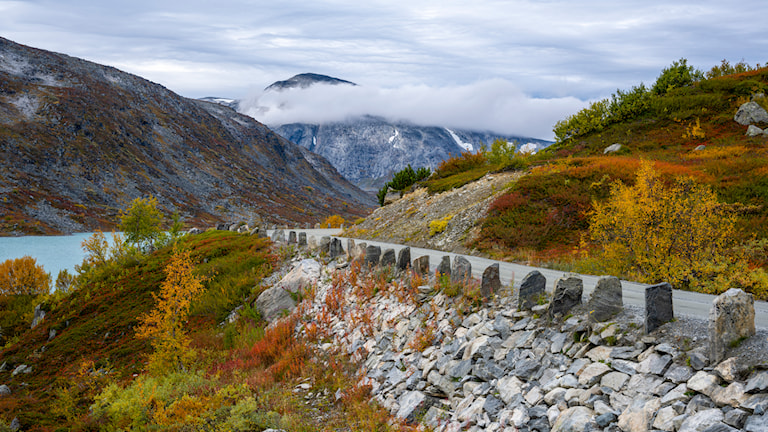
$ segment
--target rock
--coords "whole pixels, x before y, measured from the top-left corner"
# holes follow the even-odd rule
[[[31,328],[34,329],[38,324],[44,320],[46,313],[42,308],[42,306],[43,305],[39,304],[35,306],[34,311],[33,319],[31,324]]]
[[[484,300],[489,300],[493,294],[498,293],[501,287],[500,276],[500,267],[498,262],[487,267],[483,273],[482,278],[480,292]]]
[[[412,423],[424,413],[428,410],[431,405],[431,398],[419,391],[411,391],[403,394],[398,400],[398,402],[400,407],[396,414],[396,417],[405,421],[408,423]]]
[[[745,135],[748,137],[753,137],[760,136],[765,134],[765,131],[762,129],[753,125],[749,125]]]
[[[751,376],[746,385],[745,390],[748,393],[756,393],[763,392],[768,390],[768,371],[758,371]]]
[[[732,405],[730,406],[737,407],[746,401],[748,396],[744,391],[744,386],[742,383],[734,382],[725,387],[719,387],[714,390],[712,395],[710,396],[715,403],[719,406]]]
[[[597,425],[603,428],[607,427],[610,424],[616,422],[618,417],[615,413],[611,412],[606,413],[602,414],[595,418],[595,421]]]
[[[761,416],[753,415],[748,418],[745,423],[744,428],[744,432],[764,432],[768,431],[768,414],[764,414]]]
[[[650,286],[645,289],[645,333],[651,333],[663,324],[671,321],[674,317],[672,295],[672,288],[670,284],[665,282],[660,284]]]
[[[404,247],[398,252],[397,266],[400,271],[403,271],[410,267],[411,263],[410,251],[410,247]]]
[[[545,295],[546,279],[539,271],[535,270],[526,275],[522,281],[519,289],[518,300],[518,310],[529,310],[541,300]]]
[[[304,247],[308,245],[307,240],[307,236],[306,232],[300,232],[298,235],[298,246],[300,247]]]
[[[281,229],[277,229],[279,230],[274,230],[271,236],[271,240],[274,242],[285,242],[285,234],[283,230]]]
[[[15,376],[22,373],[27,374],[31,373],[32,371],[32,367],[25,364],[21,364],[15,368],[11,374],[11,376]]]
[[[555,283],[555,287],[553,297],[550,303],[548,311],[550,317],[567,315],[573,307],[580,305],[582,301],[583,285],[582,279],[576,274],[569,273],[558,279]]]
[[[716,388],[719,388],[719,377],[704,371],[699,371],[692,378],[688,380],[686,384],[689,389],[703,394],[709,396],[713,393]]]
[[[674,423],[674,419],[679,415],[673,407],[668,406],[661,409],[656,416],[653,422],[653,428],[656,429],[669,432],[674,432],[676,429]]]
[[[19,431],[21,428],[20,422],[18,418],[16,417],[14,417],[11,422],[9,426],[9,429],[12,431]]]
[[[590,387],[600,381],[601,377],[607,373],[611,372],[611,368],[603,363],[596,362],[589,365],[582,371],[578,378],[579,383],[584,386]]]
[[[394,266],[396,265],[396,258],[394,249],[389,248],[384,251],[381,257],[380,265],[383,267]]]
[[[485,402],[483,406],[483,410],[487,413],[490,419],[495,420],[498,414],[505,406],[503,402],[492,395],[488,395],[485,400]]]
[[[734,117],[734,120],[741,125],[749,125],[761,123],[768,123],[768,112],[757,103],[752,100],[741,105]]]
[[[450,420],[450,413],[433,405],[434,406],[430,406],[423,418],[422,423],[427,426],[433,428],[438,428],[439,426],[444,425]]]
[[[378,266],[380,261],[381,254],[381,250],[379,246],[370,245],[366,247],[365,252],[364,266],[368,268],[372,268]]]
[[[738,380],[740,376],[743,372],[741,369],[743,368],[735,357],[730,358],[721,362],[714,368],[714,372],[724,380],[728,382],[732,382]]]
[[[594,412],[589,408],[581,406],[578,406],[569,408],[560,414],[552,427],[551,432],[582,432],[586,430],[587,424],[592,422],[594,417]]]
[[[623,299],[621,282],[618,278],[611,276],[604,276],[599,279],[588,303],[588,310],[590,319],[597,322],[602,322],[607,320],[619,313],[623,307]]]
[[[690,416],[684,420],[678,432],[702,432],[708,428],[718,423],[721,423],[724,418],[722,411],[718,409],[709,409],[700,411]]]
[[[744,425],[749,415],[746,411],[737,408],[737,409],[730,410],[727,412],[725,414],[723,422],[735,428],[741,429]]]
[[[11,390],[10,389],[7,385],[3,384],[4,385],[0,385],[0,397],[7,396],[11,394]]]
[[[442,257],[441,261],[437,268],[436,273],[439,276],[451,276],[451,263],[450,256],[447,255]]]
[[[323,236],[320,238],[319,249],[320,253],[325,255],[329,254],[330,250],[331,237],[327,236]]]
[[[660,399],[656,398],[649,398],[645,396],[637,396],[631,403],[619,416],[618,421],[618,425],[621,430],[625,432],[646,432],[650,430],[651,421],[660,407]]]
[[[669,365],[672,361],[672,356],[668,355],[660,355],[656,353],[652,353],[644,360],[639,363],[637,370],[640,373],[648,373],[656,375],[663,375]]]
[[[665,378],[675,383],[687,382],[693,375],[693,371],[690,367],[683,365],[674,365],[670,366],[665,375],[664,374]]]
[[[328,253],[331,260],[335,259],[343,255],[344,253],[343,247],[340,239],[333,237],[329,244],[329,249]]]
[[[465,257],[461,256],[455,256],[453,261],[453,265],[451,271],[451,280],[453,284],[459,283],[466,284],[471,280],[472,274],[471,264]]]
[[[694,147],[694,151],[701,151],[706,149],[706,145],[702,145],[704,144],[700,145],[695,148]]]
[[[768,412],[768,394],[755,394],[749,397],[745,402],[740,405],[741,408],[744,408],[753,412],[756,414],[762,414]]]
[[[429,276],[430,272],[429,263],[429,256],[425,255],[415,259],[413,264],[414,268],[414,271],[418,274],[422,276]]]
[[[302,261],[292,270],[277,284],[261,293],[256,301],[256,306],[261,315],[267,322],[271,322],[280,317],[286,311],[290,311],[295,307],[298,296],[304,289],[310,286],[319,279],[320,271],[320,264],[316,261],[311,259],[307,259]]]
[[[615,391],[620,391],[623,387],[625,383],[629,380],[629,375],[619,372],[609,372],[602,377],[600,383],[601,386],[610,388]]]
[[[603,152],[605,154],[614,153],[619,151],[622,149],[622,145],[618,143],[615,143],[605,148]]]
[[[498,380],[497,386],[499,395],[505,404],[510,404],[514,397],[522,393],[522,387],[524,383],[516,377],[512,375],[508,375]]]
[[[755,320],[754,300],[753,296],[738,289],[732,288],[717,297],[714,301],[709,314],[709,339],[710,345],[709,358],[714,363],[719,363],[725,356],[726,351],[731,345],[755,334]]]

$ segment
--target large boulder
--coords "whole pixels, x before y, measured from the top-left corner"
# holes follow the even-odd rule
[[[762,123],[768,123],[768,112],[756,102],[752,101],[744,103],[740,106],[734,118],[736,122],[742,125],[746,125]]]
[[[411,266],[410,247],[404,247],[398,252],[397,266],[399,270],[403,271]]]
[[[261,315],[267,322],[271,322],[281,317],[284,313],[292,311],[296,305],[300,293],[306,288],[312,285],[319,279],[321,266],[318,262],[312,259],[306,259],[302,261],[277,284],[263,292],[256,300],[256,306]]]
[[[531,310],[545,294],[546,279],[539,271],[535,270],[527,274],[521,282],[518,295],[518,310]]]
[[[493,294],[497,293],[501,289],[500,272],[500,267],[497,262],[486,268],[482,276],[481,287],[480,291],[482,296],[485,301],[489,300]]]
[[[669,283],[662,283],[646,287],[645,292],[645,308],[646,312],[645,323],[645,329],[646,333],[650,333],[654,331],[662,325],[674,319],[672,288]]]
[[[754,299],[752,295],[736,288],[732,288],[719,296],[714,300],[709,315],[709,325],[710,361],[714,364],[724,359],[726,351],[730,345],[736,343],[742,339],[755,335],[755,318]]]
[[[583,281],[578,275],[570,273],[558,279],[555,284],[555,288],[552,300],[550,303],[548,312],[550,317],[568,314],[571,309],[576,306],[581,304],[583,291]]]
[[[588,303],[589,316],[591,320],[598,322],[602,322],[607,320],[619,313],[623,307],[623,298],[621,282],[618,278],[611,276],[604,276],[599,279]]]
[[[461,283],[465,284],[468,283],[472,276],[471,264],[465,257],[461,256],[455,256],[453,261],[453,265],[451,271],[451,279],[452,283]]]

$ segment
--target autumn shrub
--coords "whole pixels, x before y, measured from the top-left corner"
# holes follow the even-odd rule
[[[453,217],[453,215],[448,215],[440,219],[429,221],[429,233],[430,237],[442,232],[446,229],[448,224]]]
[[[515,182],[508,191],[498,196],[491,204],[487,214],[481,221],[481,230],[474,245],[485,251],[493,253],[523,249],[542,250],[567,246],[566,249],[578,244],[582,233],[588,226],[586,214],[591,208],[592,200],[607,198],[610,183],[616,179],[630,180],[637,166],[637,161],[631,158],[617,157],[610,160],[606,158],[593,158],[575,159],[536,168]]]
[[[39,296],[48,294],[50,290],[51,280],[50,275],[46,273],[41,265],[37,265],[36,260],[28,255],[20,258],[10,259],[0,263],[0,295],[4,296],[13,295],[20,295]]]
[[[25,256],[20,258],[10,259],[0,263],[0,327],[2,331],[2,337],[8,338],[17,334],[31,323],[35,306],[49,295],[51,280],[49,274],[45,272],[42,266],[37,264],[35,259],[29,256]]]
[[[476,152],[465,151],[460,153],[458,156],[453,156],[441,162],[435,171],[434,176],[437,179],[445,178],[450,176],[479,168],[483,168],[487,165],[488,160],[485,152],[481,149]]]
[[[338,215],[331,215],[326,218],[321,225],[324,227],[331,228],[340,228],[345,222],[344,218],[342,216]]]
[[[610,196],[606,202],[594,202],[594,210],[590,213],[589,230],[591,240],[602,247],[601,256],[605,272],[649,283],[667,281],[679,288],[696,288],[695,281],[726,269],[734,260],[732,253],[734,245],[736,216],[719,203],[714,193],[707,187],[697,183],[691,178],[678,178],[671,184],[666,184],[650,162],[643,162],[639,170],[634,186],[627,186],[619,182],[612,183]]]
[[[161,285],[159,294],[152,293],[157,306],[148,314],[141,318],[141,323],[136,330],[136,337],[150,340],[155,351],[150,358],[150,366],[157,371],[163,371],[169,369],[183,370],[193,354],[189,347],[190,341],[185,331],[185,327],[191,304],[203,289],[202,278],[194,273],[194,264],[191,259],[190,251],[178,249],[171,258],[170,264],[165,268],[166,278]]]

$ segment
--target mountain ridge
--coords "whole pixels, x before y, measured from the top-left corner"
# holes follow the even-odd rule
[[[222,105],[184,98],[157,84],[116,69],[61,54],[30,48],[0,37],[0,152],[4,160],[0,182],[0,208],[5,217],[0,223],[0,232],[7,234],[37,233],[44,234],[114,228],[119,210],[135,197],[155,195],[166,214],[177,211],[190,222],[199,223],[258,218],[277,223],[318,221],[335,212],[349,218],[366,214],[374,199],[343,179],[325,159],[315,157],[312,164],[305,157],[306,151],[279,136],[259,122]]]

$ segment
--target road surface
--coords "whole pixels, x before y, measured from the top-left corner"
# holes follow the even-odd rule
[[[466,255],[461,255],[468,259],[472,266],[473,277],[480,279],[485,268],[495,263],[500,263],[500,276],[502,284],[506,286],[519,284],[526,275],[533,270],[537,270],[545,276],[547,281],[547,288],[550,293],[554,290],[554,282],[567,272],[504,262]],[[715,296],[708,294],[677,290],[673,290],[673,301],[675,316],[689,316],[702,319],[708,319],[710,309]],[[645,308],[645,288],[649,285],[640,283],[622,280],[624,304]],[[429,249],[411,247],[411,260],[426,255],[430,257],[430,271],[435,271],[443,256],[450,256],[452,261],[457,254]],[[768,303],[764,301],[755,301],[755,324],[757,328],[768,329]],[[342,245],[346,251],[347,246],[346,237],[339,237],[340,229],[292,229],[297,232],[306,232],[308,236],[312,235],[318,239],[323,236],[332,236],[343,240]],[[364,243],[381,247],[382,251],[389,248],[394,249],[396,254],[405,246],[401,245],[362,239],[353,239],[357,243]],[[588,298],[600,277],[589,275],[581,275],[584,285],[584,298]],[[290,230],[285,230],[286,236]],[[273,231],[269,230],[268,235]]]

